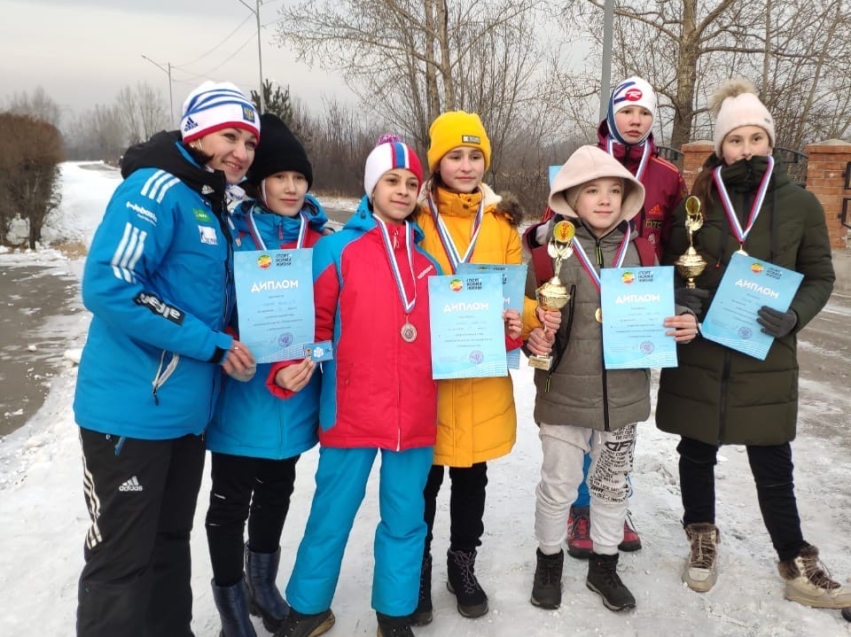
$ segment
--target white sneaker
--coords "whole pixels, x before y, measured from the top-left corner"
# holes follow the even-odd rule
[[[717,578],[717,545],[720,541],[720,534],[718,528],[712,523],[694,523],[686,526],[685,530],[690,543],[690,555],[683,574],[683,580],[689,588],[697,592],[708,592],[714,585]]]

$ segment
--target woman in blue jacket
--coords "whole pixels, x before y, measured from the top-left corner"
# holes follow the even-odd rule
[[[84,547],[85,564],[79,581],[77,623],[78,637],[145,637],[151,635],[191,637],[192,597],[189,541],[206,452],[202,438],[216,400],[222,371],[245,379],[254,371],[251,353],[225,331],[233,306],[231,238],[226,225],[226,190],[240,182],[251,164],[260,133],[257,109],[233,84],[206,82],[190,94],[184,105],[180,132],[162,132],[126,153],[122,171],[125,181],[116,189],[92,241],[82,281],[83,302],[93,315],[79,369],[74,408],[83,451],[84,493],[91,520]]]
[[[289,610],[275,583],[280,557],[280,538],[294,488],[295,468],[300,454],[317,444],[320,378],[309,358],[287,367],[287,399],[281,399],[271,394],[265,384],[271,364],[259,364],[257,374],[247,384],[227,379],[206,437],[208,449],[212,452],[212,487],[206,527],[214,577],[212,585],[225,637],[255,637],[248,610],[261,616],[265,627],[275,633]],[[235,251],[311,248],[321,236],[328,218],[316,199],[306,194],[313,182],[312,167],[300,142],[276,115],[262,114],[263,139],[247,176],[247,189],[255,198],[240,204],[232,216]],[[248,540],[244,547],[244,534],[248,520]],[[238,332],[238,319],[232,323]]]

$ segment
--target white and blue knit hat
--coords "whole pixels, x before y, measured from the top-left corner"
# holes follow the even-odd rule
[[[624,139],[618,130],[615,121],[615,114],[624,108],[631,106],[639,106],[648,110],[655,119],[657,102],[657,97],[655,92],[648,82],[637,76],[633,76],[619,83],[612,92],[610,97],[607,114],[607,120],[609,135],[622,144],[626,145],[640,143],[650,135],[649,129],[644,138],[638,141],[628,141]]]
[[[207,81],[190,93],[183,105],[183,113],[180,126],[182,137],[185,142],[190,142],[206,135],[225,128],[240,128],[253,133],[259,140],[260,132],[260,122],[257,107],[234,84],[226,82],[220,83]]]

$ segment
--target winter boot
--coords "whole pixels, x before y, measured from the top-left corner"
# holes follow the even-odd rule
[[[592,552],[589,561],[589,568],[586,583],[587,587],[601,596],[604,606],[610,610],[617,611],[634,608],[636,604],[635,598],[621,580],[617,572],[617,567],[619,555],[600,555]]]
[[[590,511],[589,507],[571,507],[568,520],[568,533],[567,538],[568,554],[572,557],[579,559],[588,559],[592,552],[592,542],[590,536]]]
[[[458,612],[464,617],[475,618],[482,616],[488,612],[488,597],[478,582],[475,572],[475,562],[477,554],[476,550],[468,551],[459,550],[455,551],[450,549],[447,555],[448,559],[447,570],[448,579],[447,586],[448,590],[456,596]]]
[[[817,548],[813,546],[807,546],[801,550],[797,556],[789,560],[779,562],[778,569],[782,578],[786,581],[785,598],[803,605],[819,608],[845,608],[851,606],[851,588],[843,586],[831,578],[819,560],[819,553]]]
[[[429,553],[424,556],[421,568],[418,604],[416,609],[410,618],[410,623],[415,626],[424,626],[432,622],[433,618],[433,609],[431,593],[432,557]]]
[[[630,512],[628,510],[624,522],[624,536],[622,542],[619,544],[618,549],[625,552],[632,552],[640,550],[642,547],[641,540],[634,525]]]
[[[846,621],[851,622],[851,607],[847,607],[842,610],[842,616]]]
[[[276,580],[280,558],[280,548],[273,553],[260,553],[252,552],[246,545],[245,552],[245,568],[250,604],[250,614],[261,617],[264,626],[269,632],[273,633],[279,628],[289,612],[289,608],[277,588]]]
[[[708,592],[714,585],[717,578],[717,546],[720,541],[720,533],[717,527],[711,523],[691,523],[684,528],[690,544],[690,552],[688,561],[682,578],[689,588],[697,592]]]
[[[256,632],[249,618],[246,584],[243,580],[237,584],[227,587],[221,587],[217,586],[214,579],[211,583],[215,604],[220,616],[222,627],[219,637],[256,637]]]
[[[405,616],[401,617],[384,615],[376,612],[378,623],[377,637],[415,637],[410,625],[410,616]]]
[[[531,604],[544,609],[558,609],[562,599],[562,576],[564,560],[564,551],[554,555],[545,555],[537,548],[537,562],[531,599]]]
[[[280,628],[274,633],[274,637],[317,637],[329,631],[333,626],[335,622],[335,617],[331,609],[315,614],[302,614],[291,608],[287,616],[283,621]]]

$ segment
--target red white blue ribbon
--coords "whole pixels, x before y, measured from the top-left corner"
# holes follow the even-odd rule
[[[453,240],[447,227],[438,212],[431,192],[427,197],[427,202],[435,224],[441,242],[450,262],[452,273],[455,273],[459,264],[468,262],[471,258],[475,248],[481,227],[484,213],[484,194],[479,187],[478,191],[481,195],[481,200],[475,217],[473,221],[470,243],[462,258]]]
[[[406,248],[411,277],[414,287],[413,294],[413,298],[409,300],[406,293],[399,266],[395,253],[391,244],[389,233],[385,222],[376,216],[375,220],[380,230],[385,248],[400,298],[406,315],[410,314],[416,304],[417,296],[416,281],[413,266],[413,230],[411,222],[405,221]]]
[[[734,207],[721,177],[722,166],[716,167],[713,172],[713,178],[717,188],[731,228],[740,245],[743,246],[759,215],[766,196],[775,163],[774,158],[770,155],[766,157],[768,166],[759,186],[749,214],[746,227],[743,229],[740,223]]]
[[[244,216],[249,233],[253,240],[258,250],[264,250],[268,249],[260,234],[255,222],[252,207]],[[303,211],[299,213],[300,219],[300,226],[295,249],[300,249],[303,247],[307,231],[308,225],[307,215]],[[279,228],[279,238],[283,243],[283,237]]]
[[[576,255],[582,267],[599,293],[601,289],[601,282],[599,274],[590,260],[578,239],[574,238],[572,244]],[[616,253],[611,267],[617,268],[621,268],[627,253],[631,233],[627,230]],[[604,267],[602,263],[600,267]]]
[[[642,143],[642,156],[634,176],[640,181],[641,180],[646,169],[650,154],[650,144],[646,141]],[[608,137],[606,143],[606,149],[609,154],[614,157],[614,145],[616,142],[610,137]]]

